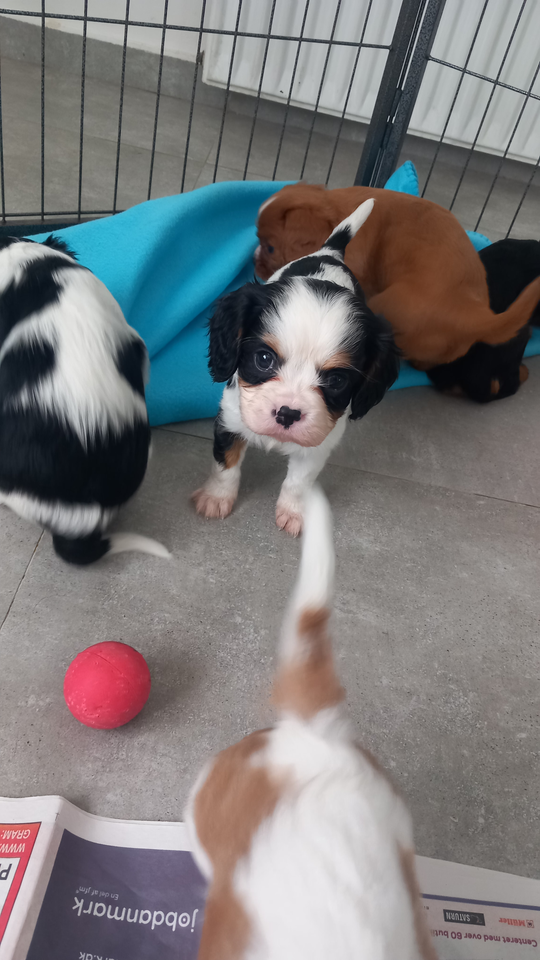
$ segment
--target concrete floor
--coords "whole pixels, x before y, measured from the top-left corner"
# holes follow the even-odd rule
[[[340,671],[348,691],[348,706],[358,737],[378,755],[405,793],[415,818],[418,849],[422,854],[533,876],[538,875],[539,745],[538,559],[540,539],[540,360],[529,360],[531,376],[516,397],[484,407],[438,395],[428,387],[392,392],[363,422],[352,424],[321,477],[336,514],[337,587],[333,631]],[[188,494],[205,479],[211,461],[210,420],[156,429],[154,455],[144,487],[123,512],[116,526],[157,536],[174,552],[170,562],[135,554],[112,557],[88,569],[67,568],[53,554],[50,537],[0,508],[0,712],[1,794],[10,795],[59,793],[93,812],[115,817],[179,819],[189,785],[208,755],[268,720],[266,701],[282,613],[297,570],[299,544],[276,529],[272,515],[285,463],[252,450],[248,453],[238,507],[227,521],[202,521],[191,508]],[[63,674],[76,652],[104,638],[130,642],[146,656],[154,679],[150,702],[136,721],[112,733],[84,729],[69,715],[62,696]]]
[[[352,424],[321,478],[336,512],[337,588],[333,626],[337,654],[357,735],[391,771],[412,806],[419,853],[538,877],[539,737],[538,567],[540,536],[540,360],[529,361],[531,376],[516,397],[483,407],[437,395],[429,387],[393,392],[362,423]],[[156,429],[154,455],[144,486],[119,519],[117,528],[144,532],[165,542],[174,554],[170,563],[136,554],[110,558],[89,569],[66,568],[53,554],[50,537],[0,508],[0,795],[59,794],[95,813],[123,817],[177,819],[196,772],[208,755],[268,720],[266,700],[282,613],[297,570],[299,544],[275,529],[273,512],[285,463],[249,451],[238,508],[226,522],[203,522],[191,508],[188,494],[205,479],[211,461],[210,421]],[[74,655],[86,646],[106,638],[133,643],[147,659],[154,679],[151,698],[141,717],[115,733],[83,729],[69,714],[62,697],[63,674]],[[8,207],[31,211],[39,205],[39,67],[5,59],[2,65],[3,123]],[[77,197],[80,89],[70,77],[47,73],[46,197],[48,209],[72,210]],[[83,203],[97,208],[111,205],[117,129],[110,84],[89,79],[86,104]],[[126,89],[118,203],[120,207],[146,199],[155,99],[148,91]],[[163,97],[152,196],[178,192],[189,106],[184,101]],[[221,110],[199,106],[188,161],[187,188],[211,182]],[[241,179],[251,120],[232,113],[226,124],[218,179]],[[271,176],[279,126],[263,120],[257,127],[248,177]],[[286,134],[278,177],[298,177],[307,132],[293,128]],[[345,139],[339,147],[331,186],[351,183],[362,145]],[[308,180],[325,179],[332,139],[316,133],[306,173]],[[492,238],[503,234],[515,206],[511,181],[489,229]],[[433,177],[428,196],[448,203],[456,166]],[[523,212],[521,236],[538,236],[537,194],[532,190]],[[485,195],[488,173],[474,169],[477,207]],[[425,173],[428,160],[410,144],[411,154]],[[462,222],[475,212],[470,192]]]

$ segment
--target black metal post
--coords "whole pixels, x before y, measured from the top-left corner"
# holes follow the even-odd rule
[[[401,8],[363,151],[355,180],[355,185],[383,186],[395,168],[420,87],[429,56],[446,0],[404,0]]]

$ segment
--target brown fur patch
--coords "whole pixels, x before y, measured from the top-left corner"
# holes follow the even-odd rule
[[[224,456],[226,470],[229,469],[237,465],[248,442],[240,439],[236,439],[230,448],[225,451]]]
[[[499,380],[495,379],[494,378],[491,382],[490,390],[491,394],[496,396],[499,393],[500,389],[500,384]]]
[[[213,884],[206,902],[203,927],[198,955],[198,960],[238,960],[249,943],[250,933],[250,925],[249,920],[240,902],[235,896],[230,884],[216,888]]]
[[[399,857],[404,880],[409,892],[413,911],[415,931],[419,953],[423,960],[437,960],[437,955],[425,917],[420,890],[417,879],[413,851],[399,847]]]
[[[279,358],[283,359],[283,349],[281,344],[278,338],[269,333],[265,333],[261,339],[268,347],[274,351]]]
[[[194,821],[199,841],[212,863],[213,877],[208,898],[198,958],[202,960],[239,960],[249,943],[250,921],[234,892],[232,879],[237,862],[247,854],[254,834],[262,822],[272,814],[281,792],[281,784],[271,780],[264,766],[257,767],[251,763],[254,755],[266,747],[268,731],[257,731],[220,753],[215,759],[209,774],[196,796],[194,803]]]
[[[330,370],[334,368],[344,369],[353,367],[351,356],[346,350],[336,352],[323,363],[320,369],[325,370]]]
[[[325,608],[304,610],[299,619],[298,632],[303,641],[305,657],[282,668],[276,678],[273,689],[272,702],[281,709],[290,710],[307,720],[322,710],[336,705],[344,699],[345,693],[335,673],[328,629],[329,610]]]
[[[519,370],[519,382],[523,383],[528,380],[529,374],[528,368],[525,364],[521,364]]]

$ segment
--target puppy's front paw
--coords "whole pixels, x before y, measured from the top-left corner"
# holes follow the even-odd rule
[[[216,518],[223,519],[231,514],[236,498],[231,496],[216,496],[210,493],[204,487],[197,490],[193,493],[191,498],[195,506],[196,512],[200,515],[206,518],[212,519]]]
[[[276,508],[276,523],[278,527],[294,537],[299,536],[302,531],[303,519],[299,507],[295,507],[290,503],[281,503],[278,501]]]

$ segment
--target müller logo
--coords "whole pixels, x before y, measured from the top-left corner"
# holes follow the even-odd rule
[[[485,917],[483,913],[466,912],[444,909],[443,912],[445,921],[447,922],[485,926]]]

